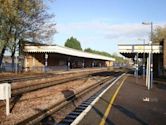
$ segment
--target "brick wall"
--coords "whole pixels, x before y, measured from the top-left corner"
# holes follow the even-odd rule
[[[106,66],[108,67],[113,66],[113,62],[111,61],[106,61]]]

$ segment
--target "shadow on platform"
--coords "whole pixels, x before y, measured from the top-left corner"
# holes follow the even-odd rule
[[[145,125],[149,125],[147,123],[140,118],[134,113],[131,111],[127,109],[122,106],[118,105],[113,105],[113,107],[117,109],[121,112],[123,113],[130,118],[135,120],[139,122],[140,124]]]
[[[104,116],[104,114],[96,108],[93,106],[92,108],[102,119]],[[106,123],[110,125],[116,125],[108,118],[106,118]]]
[[[164,84],[165,83],[154,82],[154,85],[159,89],[161,89],[166,90],[166,83]]]

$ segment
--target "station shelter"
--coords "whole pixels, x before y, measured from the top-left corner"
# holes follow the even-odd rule
[[[119,53],[128,58],[131,58],[135,63],[136,65],[137,59],[142,59],[142,65],[144,65],[144,63],[146,68],[147,66],[147,62],[148,54],[151,53],[152,53],[153,57],[152,59],[153,63],[153,76],[156,77],[165,76],[166,70],[166,41],[163,41],[159,43],[147,44],[120,44],[118,45]],[[140,67],[139,65],[138,67]]]
[[[99,67],[108,67],[112,66],[115,59],[113,58],[100,55],[90,53],[78,50],[72,49],[73,48],[64,47],[57,45],[41,45],[43,44],[37,45],[32,45],[26,44],[28,45],[25,45],[23,50],[24,54],[24,66],[23,66],[25,71],[29,71],[36,70],[34,71],[53,70],[66,70],[77,68]]]

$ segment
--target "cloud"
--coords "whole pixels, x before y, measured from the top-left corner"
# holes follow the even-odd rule
[[[138,24],[111,24],[107,23],[93,22],[87,22],[83,23],[77,23],[61,24],[57,25],[57,29],[59,32],[60,33],[69,33],[84,32],[83,36],[84,35],[86,34],[86,31],[88,35],[92,35],[92,36],[97,34],[104,38],[109,39],[127,38],[131,39],[137,37],[137,38],[141,37],[147,37],[150,31],[150,26],[146,25]],[[158,25],[163,25],[163,23],[159,23]]]

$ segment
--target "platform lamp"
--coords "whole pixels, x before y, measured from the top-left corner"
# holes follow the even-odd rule
[[[150,25],[151,27],[151,41],[149,43],[150,48],[149,59],[150,69],[149,67],[150,72],[149,70],[150,75],[149,73],[150,77],[149,75],[150,79],[149,82],[150,82],[148,87],[148,91],[151,87],[152,89],[153,79],[153,56],[152,49],[152,45],[153,41],[152,43],[153,39],[153,22],[142,22],[143,25]]]
[[[47,72],[48,60],[48,55],[49,54],[45,53],[45,74]]]
[[[15,71],[16,75],[18,72],[18,65],[19,61],[18,60],[19,54],[17,50],[16,49],[15,56]]]
[[[71,62],[70,63],[71,59],[72,58],[68,57],[67,62],[67,71],[69,71],[70,70]]]

